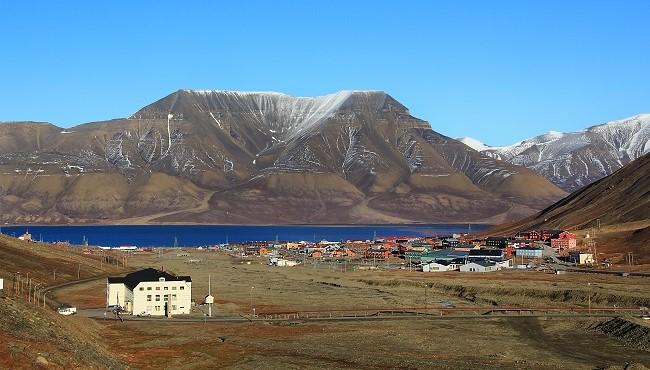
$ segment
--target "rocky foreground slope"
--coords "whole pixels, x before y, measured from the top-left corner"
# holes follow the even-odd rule
[[[650,114],[641,114],[636,116],[593,126],[579,132],[549,132],[506,147],[489,147],[471,138],[462,138],[461,141],[489,156],[529,168],[541,174],[565,191],[572,192],[613,173],[624,165],[650,152]]]
[[[427,122],[411,116],[407,108],[384,92],[346,91],[314,98],[293,97],[278,93],[179,90],[123,119],[90,123],[66,129],[40,123],[0,123],[0,202],[2,222],[114,222],[299,223],[312,222],[339,223],[487,221],[498,222],[531,214],[566,194],[534,171],[483,155],[459,142],[433,131]]]

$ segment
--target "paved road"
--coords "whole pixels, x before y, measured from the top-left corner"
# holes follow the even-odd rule
[[[426,314],[409,312],[397,313],[368,313],[368,315],[347,315],[319,316],[281,315],[249,318],[245,316],[224,316],[202,317],[197,314],[178,316],[172,318],[160,317],[141,317],[129,315],[120,315],[123,321],[151,321],[171,323],[206,322],[218,323],[231,322],[277,322],[298,323],[312,321],[365,321],[388,320],[409,320],[413,319],[422,320],[476,320],[502,318],[561,318],[570,319],[590,317],[618,317],[623,316],[640,317],[642,313],[626,312],[613,312],[583,313],[569,312],[539,313],[529,310],[523,310],[516,314],[514,310],[509,314],[472,313],[439,315],[435,314]],[[95,309],[79,309],[76,315],[96,319],[119,320],[112,312],[107,312],[102,308]]]

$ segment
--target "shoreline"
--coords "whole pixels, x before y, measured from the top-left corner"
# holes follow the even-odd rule
[[[216,227],[223,226],[246,227],[374,227],[391,227],[408,226],[406,227],[421,226],[460,225],[475,225],[494,226],[495,224],[484,222],[441,222],[439,223],[397,223],[367,224],[276,224],[222,224],[200,223],[152,223],[136,224],[128,223],[124,224],[116,223],[95,223],[55,224],[6,224],[0,225],[0,228],[5,227],[86,227],[99,227],[104,226],[109,227],[113,226],[118,227],[127,227],[132,226],[136,227],[153,226],[195,226]]]

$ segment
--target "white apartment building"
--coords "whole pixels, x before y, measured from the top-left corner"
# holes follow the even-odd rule
[[[107,306],[121,306],[127,313],[136,314],[143,314],[155,316],[182,314],[189,314],[191,309],[191,276],[177,276],[152,268],[148,268],[128,274],[123,277],[107,277]]]

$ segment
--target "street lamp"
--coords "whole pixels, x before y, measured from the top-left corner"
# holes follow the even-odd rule
[[[253,318],[255,315],[255,308],[253,304],[253,289],[256,287],[252,286],[251,285],[250,292],[250,308],[252,316]]]
[[[425,283],[424,286],[424,307],[425,313],[426,315],[427,305],[427,288],[430,288],[430,285],[427,283]]]

